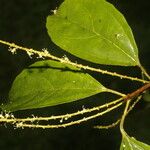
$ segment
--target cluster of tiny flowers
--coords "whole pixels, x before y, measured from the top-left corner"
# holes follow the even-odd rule
[[[34,52],[28,51],[26,51],[28,56],[32,59],[32,55],[34,55]],[[44,59],[44,58],[43,54],[39,52],[37,55],[39,55],[35,58],[39,59],[40,58]],[[46,56],[47,55],[49,54],[49,53],[47,49],[45,48],[43,48],[42,50]],[[32,49],[31,48],[31,50],[32,50]]]
[[[18,122],[20,123],[16,123],[16,128],[22,128],[23,130],[23,122]]]
[[[16,53],[17,48],[13,47],[9,47],[8,50],[9,51],[13,54],[17,54]]]
[[[30,59],[31,58],[32,60],[32,55],[34,55],[34,53],[27,51],[27,53]]]
[[[37,59],[38,58],[46,59],[43,57],[45,56],[47,56],[49,53],[47,49],[45,48],[43,48],[42,51],[43,51],[45,55],[43,56],[43,54],[42,53],[38,53]]]
[[[57,8],[56,6],[55,10],[51,10],[51,13],[52,11],[55,16],[57,13]]]
[[[70,61],[66,55],[64,55],[61,60],[60,62],[63,63],[65,62],[69,62]]]
[[[44,54],[48,55],[49,53],[47,49],[45,48],[44,48],[41,50],[45,53]]]
[[[40,58],[44,59],[44,58],[40,52],[36,58],[38,59]]]
[[[0,118],[1,119],[9,119],[7,118],[11,119],[15,118],[13,114],[12,113],[2,112],[1,111]]]

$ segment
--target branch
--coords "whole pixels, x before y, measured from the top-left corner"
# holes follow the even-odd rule
[[[107,125],[101,125],[103,126],[99,125],[93,127],[96,129],[107,129],[112,128],[116,126],[120,123],[121,119],[118,119],[118,120],[111,124]]]
[[[16,123],[17,128],[18,127],[22,127],[22,128],[26,127],[33,128],[44,128],[42,129],[49,128],[65,128],[65,127],[79,124],[83,122],[85,122],[92,119],[96,118],[105,114],[117,108],[123,104],[123,102],[120,102],[120,103],[102,112],[98,113],[94,115],[88,116],[90,117],[85,117],[79,120],[70,122],[68,123],[61,124],[51,125],[42,125],[36,124],[38,125],[34,124],[29,124],[21,122],[20,123]]]
[[[32,55],[38,55],[37,59],[38,58],[47,58],[58,61],[62,63],[69,64],[76,67],[86,70],[88,70],[100,73],[109,75],[118,77],[122,79],[126,79],[134,81],[136,81],[144,83],[148,83],[150,81],[140,79],[135,77],[132,77],[116,73],[117,72],[109,72],[109,71],[96,68],[95,68],[88,66],[83,66],[85,65],[75,63],[70,61],[67,57],[61,58],[51,55],[46,49],[43,49],[43,51],[39,51],[32,49],[19,46],[13,43],[5,42],[7,41],[0,40],[0,44],[1,43],[5,45],[8,45],[9,47],[9,51],[10,51],[14,54],[15,54],[17,49],[19,49],[26,52],[29,56],[31,59],[32,57]]]
[[[47,117],[40,117],[24,118],[16,118],[11,114],[4,114],[6,115],[1,114],[0,117],[0,122],[6,122],[8,123],[15,122],[13,123],[18,122],[27,122],[42,121],[57,120],[57,119],[64,120],[62,119],[67,120],[75,116],[82,115],[88,113],[95,112],[93,111],[98,111],[104,108],[105,108],[109,109],[108,108],[112,106],[110,105],[115,105],[120,102],[124,102],[123,100],[123,96],[122,98],[120,98],[111,102],[105,104],[100,106],[95,107],[88,109],[90,108],[84,108],[83,110],[75,112],[76,113],[73,113],[62,115]]]
[[[136,97],[147,90],[150,89],[150,82],[147,84],[146,84],[135,91],[131,93],[126,95],[124,99],[125,100],[129,100],[135,97]]]

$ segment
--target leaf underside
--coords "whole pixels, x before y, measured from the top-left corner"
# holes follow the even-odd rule
[[[94,63],[110,65],[133,66],[139,65],[138,51],[132,32],[123,15],[112,5],[104,0],[65,0],[59,8],[56,14],[48,16],[46,25],[48,33],[51,38],[53,42],[63,49],[72,54],[78,57]]]
[[[43,61],[37,62],[22,71],[16,78],[13,84],[9,94],[9,98],[10,100],[8,104],[1,106],[3,110],[12,111],[27,109],[39,108],[43,107],[52,106],[56,105],[70,102],[84,98],[101,92],[105,92],[106,90],[107,89],[96,80],[92,77],[86,73],[81,72],[81,70],[76,68],[69,65],[62,64],[62,63],[50,60],[46,60],[48,61]]]
[[[134,138],[132,137],[126,137],[124,138],[123,139],[123,140],[121,144],[120,150],[150,150],[150,146],[142,142],[138,141]]]

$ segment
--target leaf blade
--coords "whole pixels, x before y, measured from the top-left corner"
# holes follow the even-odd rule
[[[101,92],[107,91],[106,88],[89,75],[82,72],[81,71],[81,70],[76,68],[69,65],[63,64],[59,62],[49,60],[47,61],[43,61],[37,62],[32,65],[26,69],[22,71],[23,72],[19,75],[18,75],[13,84],[10,92],[9,95],[10,102],[7,104],[2,106],[2,110],[13,111],[27,109],[39,108],[43,107],[52,106],[56,105],[70,102],[87,97],[88,97]]]
[[[150,149],[150,145],[148,145],[144,143],[139,141],[132,137],[130,137],[127,135],[123,137],[122,142],[120,148],[120,150],[149,150]]]
[[[138,50],[134,40],[132,32],[122,14],[117,11],[112,5],[103,0],[98,0],[94,1],[90,0],[66,0],[60,7],[56,15],[50,16],[47,18],[47,22],[46,26],[49,34],[54,43],[55,43],[62,48],[67,51],[76,56],[81,58],[95,63],[111,65],[134,66],[139,64],[138,55]]]

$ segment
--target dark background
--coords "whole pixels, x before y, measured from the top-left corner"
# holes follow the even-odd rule
[[[93,120],[78,126],[69,127],[64,129],[49,129],[45,130],[37,129],[15,129],[9,125],[0,125],[0,150],[49,150],[95,150],[99,149],[106,150],[108,149],[113,150],[118,150],[121,142],[121,137],[118,127],[108,130],[99,130],[93,129],[93,125],[98,124],[108,124],[115,120],[120,115],[120,110],[117,110],[116,112],[109,114],[104,117]],[[46,30],[45,25],[46,17],[50,14],[52,9],[54,9],[61,4],[62,0],[12,0],[8,1],[4,0],[0,0],[0,39],[15,43],[19,45],[36,49],[48,48],[54,54],[61,57],[65,52],[60,50],[51,42]],[[110,0],[125,16],[133,31],[139,50],[139,56],[142,63],[147,70],[150,71],[150,59],[149,61],[150,53],[149,47],[150,39],[149,37],[150,33],[150,1],[146,0],[142,1],[138,0]],[[11,87],[11,85],[16,76],[26,67],[34,62],[35,60],[29,59],[27,55],[23,53],[18,53],[17,55],[13,55],[8,51],[8,47],[0,45],[0,97],[1,103],[7,101],[8,93]],[[130,135],[136,137],[137,139],[150,144],[150,105],[143,100],[139,103],[128,117],[125,124],[126,130]],[[31,116],[31,114],[42,116],[49,116],[53,114],[57,114],[71,112],[81,109],[83,105],[86,107],[90,107],[98,105],[106,101],[106,99],[113,99],[112,95],[98,94],[98,95],[79,101],[73,103],[49,108],[16,112],[15,115],[26,116]],[[92,74],[92,75],[108,87],[128,93],[140,86],[140,84],[131,82],[127,80],[124,81],[117,78],[112,79],[108,76],[100,75]],[[99,66],[99,67],[135,76],[140,76],[139,69],[132,67],[111,67]],[[98,67],[97,65],[91,64],[90,65]],[[78,60],[80,62],[85,63],[84,61]],[[76,58],[70,56],[73,60]]]

